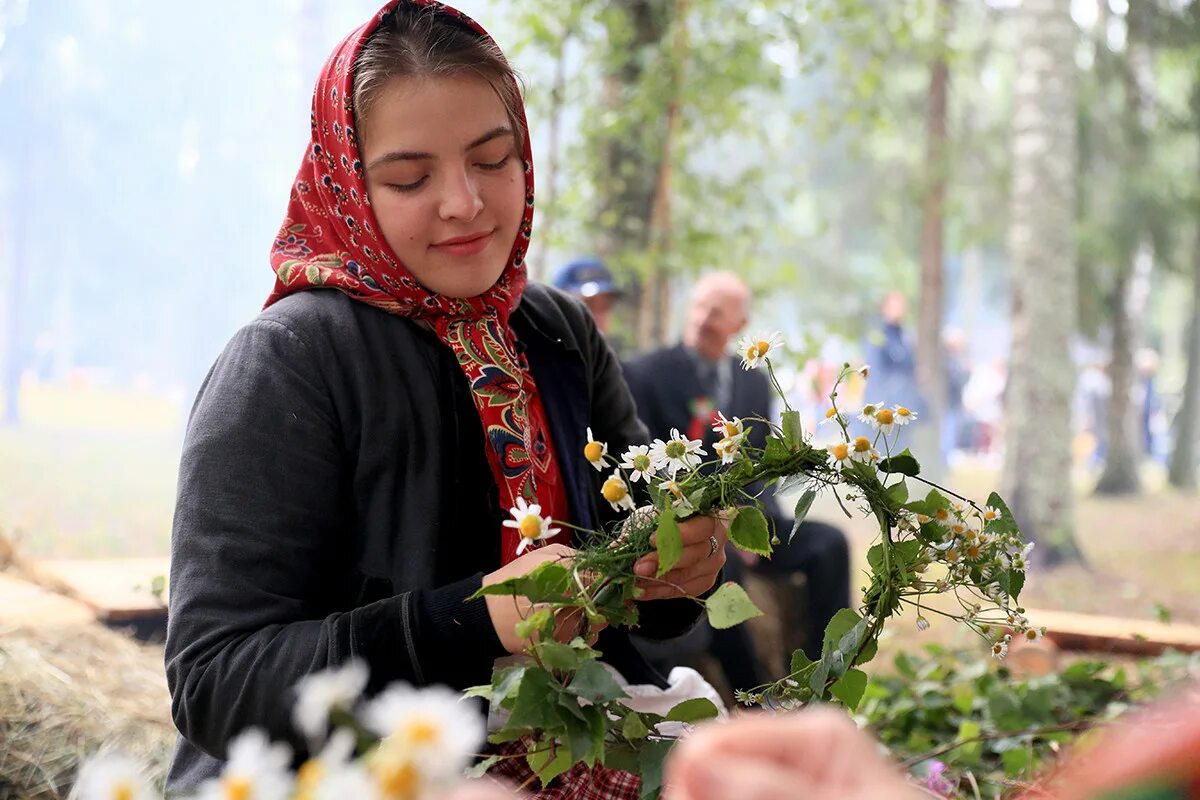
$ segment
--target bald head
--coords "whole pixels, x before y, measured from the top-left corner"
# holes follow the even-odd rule
[[[716,361],[726,354],[730,342],[745,325],[748,318],[751,294],[748,285],[734,272],[722,271],[707,274],[698,281],[693,292],[683,331],[683,343],[709,360]]]

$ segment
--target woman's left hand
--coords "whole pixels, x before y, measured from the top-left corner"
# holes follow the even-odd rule
[[[657,553],[649,553],[634,564],[634,573],[641,576],[637,585],[644,591],[639,600],[668,599],[699,595],[711,588],[726,561],[725,547],[728,537],[728,520],[723,513],[716,516],[697,516],[678,522],[683,546],[681,556],[672,569],[660,577],[655,577],[659,562]],[[651,537],[651,543],[656,545],[656,537]]]

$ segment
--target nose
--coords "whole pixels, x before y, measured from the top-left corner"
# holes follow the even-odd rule
[[[483,201],[472,177],[466,170],[455,170],[446,178],[439,208],[439,215],[444,220],[464,220],[469,221],[475,218],[483,208]]]

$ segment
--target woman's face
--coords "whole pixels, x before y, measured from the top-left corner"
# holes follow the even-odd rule
[[[383,236],[399,260],[424,287],[443,296],[465,298],[480,295],[492,287],[505,269],[522,217],[525,203],[524,167],[511,123],[500,99],[485,79],[471,75],[430,78],[395,78],[380,92],[360,128],[369,199]]]

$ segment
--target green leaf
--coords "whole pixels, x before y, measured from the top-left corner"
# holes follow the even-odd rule
[[[1000,731],[1019,731],[1028,727],[1025,717],[1022,713],[1020,701],[1014,692],[1004,689],[997,689],[988,696],[988,709],[994,723]]]
[[[887,488],[887,495],[890,500],[898,505],[902,505],[908,500],[908,490],[905,482],[902,480]]]
[[[790,451],[785,442],[777,437],[771,436],[767,438],[762,460],[762,466],[780,465],[790,457]]]
[[[998,577],[998,582],[1001,588],[1015,601],[1019,599],[1019,594],[1023,588],[1025,580],[1025,575],[1023,571],[1010,569],[1001,572]]]
[[[622,723],[621,733],[626,739],[633,740],[643,739],[649,734],[650,730],[644,723],[638,713],[630,711],[625,717]]]
[[[468,687],[462,695],[466,698],[479,697],[491,702],[493,697],[493,687],[490,685],[478,685],[476,686]]]
[[[657,576],[660,577],[675,567],[681,555],[683,547],[679,528],[674,511],[669,508],[660,513],[656,534],[656,547],[659,558]]]
[[[575,696],[588,700],[593,703],[602,703],[628,696],[616,682],[606,668],[599,661],[586,661],[575,674],[566,690]]]
[[[790,663],[790,674],[794,675],[814,663],[805,653],[802,649],[798,649],[792,652]]]
[[[799,411],[793,410],[783,412],[782,417],[782,429],[784,436],[784,441],[790,451],[794,451],[800,448],[803,443],[803,429]]]
[[[503,703],[512,693],[518,689],[525,673],[525,666],[514,666],[501,669],[493,673],[491,702],[498,705]]]
[[[482,778],[490,768],[500,762],[506,756],[502,755],[495,755],[484,759],[476,764],[468,768],[464,773],[467,778],[473,779]]]
[[[794,511],[794,520],[792,529],[788,539],[789,544],[798,532],[801,525],[809,512],[817,494],[816,490],[810,489],[804,492],[797,502]]]
[[[920,464],[907,448],[899,454],[879,461],[878,470],[885,473],[897,473],[912,477],[917,476],[920,471]]]
[[[827,626],[823,643],[822,654],[831,654],[836,650],[840,649],[840,644],[844,637],[863,621],[861,617],[854,610],[847,608],[838,611]],[[860,664],[869,662],[875,655],[877,651],[877,644],[872,640],[863,649],[858,662]],[[865,632],[866,625],[861,629]]]
[[[526,758],[531,770],[537,775],[543,787],[556,777],[567,771],[573,764],[569,748],[558,744],[549,749],[539,749],[528,754]]]
[[[990,531],[994,531],[1000,533],[1014,533],[1018,532],[1018,527],[1010,510],[998,493],[993,492],[988,496],[987,505],[997,509],[1000,513],[1000,517],[988,523],[987,528]]]
[[[982,741],[972,741],[956,749],[956,761],[965,764],[976,764],[980,762],[982,751]],[[962,742],[974,739],[981,734],[981,727],[978,722],[969,719],[961,721],[955,741]]]
[[[548,561],[541,564],[526,575],[514,577],[501,582],[484,586],[468,599],[474,599],[486,595],[514,595],[525,596],[533,603],[554,602],[562,603],[572,583],[570,570],[557,563]]]
[[[761,616],[763,612],[757,608],[741,586],[731,581],[725,583],[705,601],[705,605],[710,625],[717,629],[727,629],[754,617]]]
[[[554,641],[544,641],[536,647],[542,662],[548,667],[555,670],[566,672],[571,672],[577,670],[582,660],[579,651],[571,646]]]
[[[769,526],[764,515],[757,507],[741,507],[734,518],[729,530],[729,538],[736,546],[745,551],[769,557],[771,550]]]
[[[659,796],[663,783],[663,765],[674,743],[670,740],[652,740],[645,742],[641,749],[638,764],[639,770],[642,780],[639,796],[639,800],[653,800]]]
[[[557,698],[560,688],[551,675],[543,670],[529,667],[521,680],[507,728],[512,729],[530,728],[535,729],[551,728],[561,724],[562,719],[557,710]]]
[[[1031,754],[1027,747],[1020,746],[1007,750],[1001,753],[1001,759],[1004,767],[1004,771],[1007,776],[1015,778],[1020,776],[1031,768]]]
[[[515,632],[518,637],[522,639],[530,639],[534,633],[539,631],[548,626],[554,624],[554,617],[552,611],[546,607],[531,614],[526,618],[519,621],[515,626]]]
[[[573,720],[567,727],[567,739],[570,745],[571,762],[583,762],[592,767],[598,760],[603,760],[604,750],[604,737],[606,730],[604,711],[598,706],[588,706],[581,709],[582,722]]]
[[[1172,620],[1172,611],[1161,603],[1156,601],[1152,603],[1152,609],[1156,619],[1163,624],[1170,624]]]
[[[908,511],[930,517],[934,517],[938,510],[949,508],[951,504],[949,499],[936,490],[931,490],[924,499],[910,502],[904,506]]]
[[[851,711],[856,710],[867,684],[867,674],[861,670],[852,668],[831,687],[831,693],[841,701]]]
[[[680,703],[671,708],[667,715],[666,720],[689,723],[715,718],[718,714],[718,710],[715,704],[709,699],[701,697],[687,700]]]

